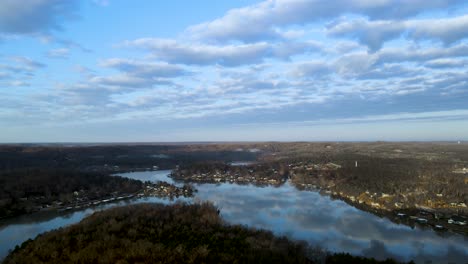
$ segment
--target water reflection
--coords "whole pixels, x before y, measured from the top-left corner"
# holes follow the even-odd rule
[[[456,234],[441,236],[431,230],[425,230],[396,224],[386,219],[359,210],[339,200],[334,200],[314,192],[299,191],[289,184],[276,188],[272,187],[260,188],[253,186],[243,186],[231,184],[209,185],[204,184],[195,186],[199,189],[198,197],[204,200],[210,200],[220,207],[223,218],[230,222],[244,224],[250,226],[272,230],[277,234],[307,241],[313,245],[319,245],[332,251],[338,252],[342,251],[365,255],[379,259],[384,259],[390,257],[404,261],[413,259],[419,263],[423,263],[430,260],[434,263],[444,262],[463,263],[468,259],[468,242],[466,238]]]
[[[126,173],[114,174],[117,176],[129,177],[130,178],[142,181],[150,181],[154,182],[159,181],[165,181],[174,184],[173,180],[168,176],[171,172],[171,170],[159,170],[155,171],[150,171],[134,172]]]
[[[39,213],[6,220],[1,222],[0,233],[0,262],[8,254],[9,250],[29,239],[33,239],[38,235],[45,232],[62,227],[78,223],[79,221],[95,212],[113,207],[126,205],[130,204],[145,203],[149,202],[166,204],[178,201],[184,201],[189,202],[189,199],[185,198],[177,198],[172,200],[153,197],[146,197],[142,198],[122,201],[104,204],[78,211],[55,212]]]
[[[257,163],[254,161],[235,161],[237,162],[232,162],[228,164],[231,166],[246,166],[251,165]]]
[[[323,196],[315,192],[299,191],[288,183],[278,187],[257,187],[250,185],[222,184],[197,184],[196,199],[213,201],[221,210],[222,217],[231,223],[248,225],[252,227],[268,229],[279,235],[286,235],[292,238],[307,241],[311,244],[320,246],[336,252],[344,251],[381,259],[390,257],[404,261],[412,259],[419,263],[424,263],[429,260],[435,263],[465,263],[468,258],[468,243],[467,238],[461,235],[445,233],[444,237],[431,230],[425,230],[396,224],[388,220],[359,210],[339,200],[333,200],[327,196]],[[40,214],[26,216],[10,220],[0,230],[0,259],[6,255],[8,250],[28,239],[46,231],[78,222],[85,217],[95,211],[128,203],[155,202],[170,203],[170,200],[150,197],[129,201],[103,205],[76,212]],[[120,174],[124,176],[145,181],[163,180],[175,184],[172,179],[168,177],[169,171],[151,171]],[[190,198],[179,198],[174,201],[190,201]]]

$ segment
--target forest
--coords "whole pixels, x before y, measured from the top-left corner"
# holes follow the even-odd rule
[[[411,219],[401,219],[396,215],[403,213],[425,222],[427,226],[440,230],[448,229],[466,235],[468,231],[467,226],[450,224],[449,221],[453,216],[468,219],[468,147],[462,144],[438,143],[313,143],[276,143],[254,144],[249,147],[261,149],[257,162],[243,166],[232,166],[226,163],[214,162],[194,163],[181,166],[171,174],[177,180],[209,183],[228,182],[241,184],[272,185],[282,184],[288,180],[300,190],[322,191],[361,209],[413,226],[417,220]]]
[[[258,154],[247,151],[240,151],[220,149],[214,149],[208,145],[203,148],[194,150],[190,146],[182,145],[121,145],[63,146],[59,145],[55,146],[29,145],[0,145],[0,171],[6,171],[19,168],[66,168],[75,170],[96,171],[106,172],[107,171],[125,171],[149,168],[156,166],[160,169],[172,169],[177,165],[208,161],[232,161],[255,160]]]
[[[466,203],[468,199],[466,176],[462,174],[453,173],[454,163],[444,160],[429,160],[409,158],[389,158],[358,155],[336,155],[332,160],[336,163],[340,164],[340,168],[333,172],[316,170],[308,171],[303,169],[294,171],[293,181],[311,183],[323,186],[331,186],[332,190],[345,193],[351,196],[358,196],[367,192],[373,194],[394,196],[392,203],[399,202],[413,205],[417,204],[426,205],[433,208],[441,208],[445,205]],[[460,212],[466,207],[459,207]],[[434,203],[428,204],[428,199]]]
[[[389,263],[397,263],[389,259],[381,262],[347,254],[332,254],[318,248],[312,248],[304,242],[293,242],[284,237],[277,237],[268,231],[253,229],[238,225],[228,225],[219,215],[219,210],[210,203],[192,204],[177,203],[169,206],[158,204],[142,204],[115,208],[93,214],[75,225],[45,233],[16,247],[5,259],[3,263],[172,263]]]
[[[212,182],[212,183],[229,181],[239,183],[266,184],[274,184],[283,183],[288,179],[300,189],[310,185],[349,197],[368,196],[367,200],[389,209],[426,207],[439,210],[448,214],[457,214],[468,215],[468,191],[468,175],[454,172],[457,168],[457,164],[462,162],[445,158],[425,158],[385,156],[380,153],[369,155],[347,151],[331,152],[323,148],[321,152],[303,153],[299,156],[281,152],[265,154],[256,163],[243,166],[232,166],[226,163],[218,162],[211,162],[193,163],[181,166],[171,174],[174,179],[186,181]]]
[[[0,172],[0,218],[13,216],[23,214],[55,207],[63,207],[79,203],[84,203],[105,197],[114,197],[126,194],[131,194],[139,191],[142,187],[143,183],[136,180],[99,173],[85,172],[62,169],[27,168],[25,169],[17,169],[4,172]]]
[[[190,164],[203,161],[223,162],[237,160],[256,160],[256,153],[245,151],[206,149],[192,150],[189,146],[177,145],[72,145],[11,144],[13,145],[0,145],[0,219],[37,211],[85,205],[98,199],[104,199],[133,194],[142,189],[144,183],[110,175],[120,172],[139,170],[172,169],[179,165]]]
[[[155,144],[126,144],[112,145],[108,144],[80,145],[0,145],[0,181],[3,189],[0,199],[0,216],[13,215],[36,210],[53,202],[60,202],[108,195],[117,192],[132,192],[140,184],[108,176],[117,172],[154,169],[173,169],[172,177],[179,181],[216,183],[227,182],[242,184],[279,185],[289,180],[299,189],[307,189],[314,186],[365,210],[373,212],[409,210],[430,209],[447,216],[456,215],[464,217],[468,216],[468,173],[462,169],[468,167],[468,145],[445,142],[292,142],[288,143],[272,142],[251,143]],[[229,164],[237,161],[250,161],[254,163],[246,166],[233,166]],[[334,169],[326,164],[336,164]],[[78,197],[72,196],[77,191]],[[60,189],[55,188],[58,182]]]

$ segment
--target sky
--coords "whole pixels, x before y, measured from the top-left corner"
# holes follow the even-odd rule
[[[0,0],[0,143],[30,142],[166,142],[189,141],[392,141],[468,140],[468,2],[461,0],[264,0],[197,1],[55,0]]]

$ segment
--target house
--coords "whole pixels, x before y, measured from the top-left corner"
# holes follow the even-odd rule
[[[415,220],[419,223],[423,224],[427,224],[428,222],[428,220],[424,218],[418,218]]]
[[[341,167],[341,165],[333,163],[329,162],[331,163],[326,164],[329,165],[327,166],[333,169],[340,169]]]
[[[458,216],[452,216],[448,221],[449,224],[454,224],[463,226],[466,225],[466,218],[465,218]]]

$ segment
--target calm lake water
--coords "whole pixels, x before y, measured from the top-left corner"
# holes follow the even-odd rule
[[[194,200],[210,200],[220,208],[222,217],[230,223],[271,230],[276,234],[307,241],[312,245],[316,245],[334,252],[346,252],[381,259],[390,257],[404,261],[412,259],[418,263],[424,263],[429,260],[433,263],[468,263],[468,238],[461,235],[446,233],[437,233],[432,230],[395,224],[388,220],[359,210],[339,200],[335,200],[316,192],[300,191],[287,183],[279,187],[258,187],[251,185],[223,184],[195,184],[198,191]],[[103,205],[79,211],[58,213],[58,212],[41,213],[20,217],[3,222],[0,228],[0,259],[18,244],[43,232],[76,223],[93,212],[111,207],[134,203],[151,202],[170,203],[176,201],[192,201],[188,197],[172,200],[150,197]],[[155,171],[151,172],[138,172],[119,174],[123,176],[144,181],[154,181],[161,180],[174,183],[168,176],[171,171]]]

